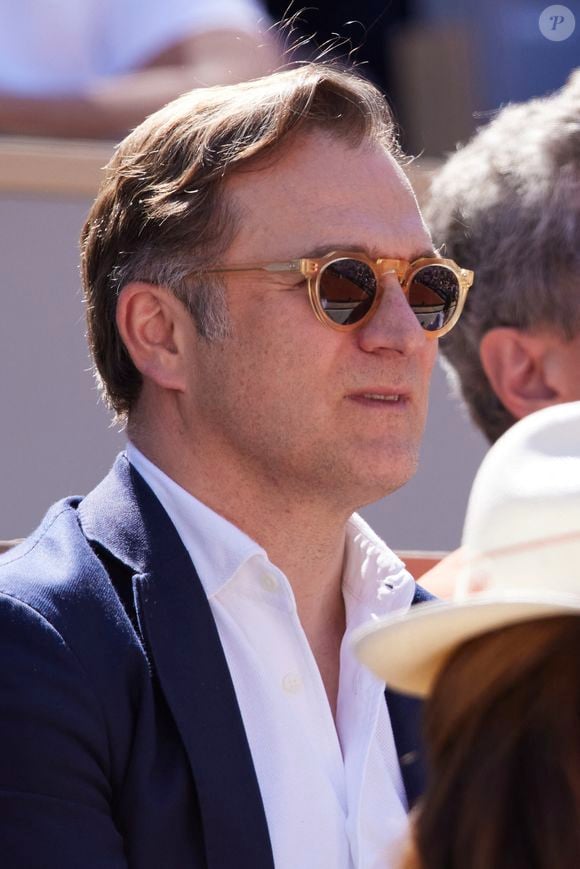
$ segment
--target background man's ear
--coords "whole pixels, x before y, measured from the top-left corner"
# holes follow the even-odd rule
[[[177,298],[166,288],[143,282],[134,281],[124,286],[119,297],[116,314],[117,327],[131,359],[144,378],[162,388],[182,391],[184,387],[184,363],[183,356],[184,344],[185,310]]]
[[[506,327],[498,327],[488,331],[483,337],[480,344],[480,356],[483,368],[494,391],[506,408],[516,419],[520,419],[537,410],[558,402],[558,391],[550,381],[546,368],[546,359],[552,347],[553,336],[546,332],[529,333],[518,329]]]

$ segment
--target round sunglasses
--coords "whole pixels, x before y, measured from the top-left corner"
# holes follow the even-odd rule
[[[431,338],[437,338],[447,333],[455,325],[462,311],[467,293],[473,282],[474,272],[459,267],[453,260],[436,257],[423,257],[411,262],[399,259],[381,258],[374,260],[361,253],[335,251],[319,258],[302,258],[289,261],[238,265],[208,269],[208,273],[239,272],[261,270],[271,272],[300,272],[307,280],[310,303],[320,323],[340,331],[351,331],[360,327],[372,317],[381,300],[384,287],[380,279],[391,273],[397,277],[409,304],[419,323]]]

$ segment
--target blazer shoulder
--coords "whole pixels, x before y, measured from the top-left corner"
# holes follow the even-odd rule
[[[106,573],[98,568],[98,561],[78,522],[77,508],[82,499],[77,497],[61,500],[51,507],[38,528],[25,539],[0,557],[0,591],[19,599],[48,616],[56,601],[66,595],[67,591],[71,594],[71,599],[89,597],[97,592],[100,584],[106,586]],[[90,582],[91,574],[95,575]]]
[[[0,607],[6,607],[9,601],[19,601],[42,617],[37,626],[44,621],[54,629],[78,660],[91,675],[96,688],[104,696],[112,696],[128,674],[134,676],[148,667],[141,639],[111,578],[110,571],[86,538],[78,520],[77,511],[81,498],[71,498],[59,502],[52,507],[37,530],[28,538],[0,558]],[[131,574],[129,570],[127,577],[130,589]]]

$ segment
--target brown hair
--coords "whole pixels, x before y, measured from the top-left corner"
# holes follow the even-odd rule
[[[439,676],[426,709],[426,734],[430,763],[430,782],[417,818],[415,832],[416,855],[406,865],[434,869],[574,869],[580,861],[580,617],[560,616],[510,626],[468,641],[455,651]]]
[[[115,320],[117,298],[122,286],[133,279],[168,286],[187,305],[201,334],[211,340],[227,332],[227,315],[221,282],[215,277],[200,279],[200,273],[228,248],[236,232],[236,214],[221,193],[226,175],[252,166],[255,160],[278,156],[300,131],[324,129],[356,146],[366,139],[379,141],[397,157],[398,153],[392,117],[378,89],[354,73],[327,64],[307,64],[301,67],[237,85],[195,90],[179,98],[141,123],[119,146],[106,169],[103,183],[81,234],[82,277],[87,306],[88,336],[101,387],[106,399],[120,418],[126,416],[139,394],[142,379],[122,343]]]

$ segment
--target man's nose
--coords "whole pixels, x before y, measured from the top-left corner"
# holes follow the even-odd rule
[[[373,316],[358,332],[360,348],[368,352],[375,352],[383,350],[389,350],[406,355],[411,355],[423,347],[428,338],[410,307],[404,292],[396,276],[391,273],[382,278],[382,298]]]

